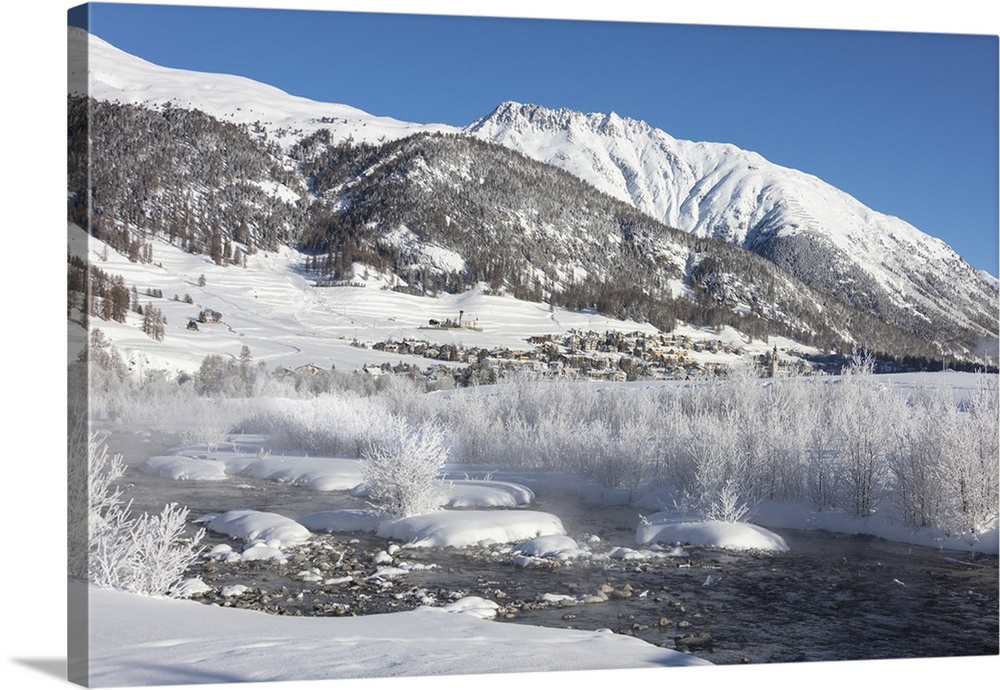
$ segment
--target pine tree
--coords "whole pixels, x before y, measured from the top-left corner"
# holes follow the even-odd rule
[[[147,335],[157,341],[162,341],[165,333],[165,320],[161,311],[150,303],[144,308],[142,327],[142,331]]]
[[[216,227],[211,235],[210,246],[210,259],[217,265],[222,265],[224,262],[223,245],[221,233]]]

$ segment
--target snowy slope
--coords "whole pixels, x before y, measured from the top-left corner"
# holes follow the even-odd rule
[[[372,365],[406,363],[426,368],[449,363],[411,355],[373,350],[370,346],[380,341],[420,340],[463,347],[529,349],[528,336],[564,333],[574,328],[583,331],[657,332],[650,325],[612,319],[595,313],[571,311],[507,297],[488,295],[478,289],[455,295],[442,293],[437,297],[420,297],[385,289],[386,283],[373,273],[369,281],[356,280],[365,287],[316,287],[301,271],[305,256],[285,247],[279,252],[260,252],[248,258],[247,267],[215,265],[204,256],[193,255],[161,240],[153,241],[153,264],[133,263],[97,239],[89,238],[88,258],[93,265],[137,288],[140,305],[153,304],[167,319],[163,341],[155,341],[141,331],[142,316],[129,312],[126,324],[94,319],[91,326],[100,329],[117,347],[134,373],[160,368],[174,373],[197,370],[205,356],[215,354],[235,361],[244,345],[250,349],[254,362],[265,362],[270,369],[308,365],[348,372]],[[457,319],[461,311],[467,319],[478,319],[481,329],[425,329],[430,320]],[[204,309],[211,309],[223,315],[218,323],[200,324],[198,330],[189,330],[186,325]],[[687,328],[677,331],[696,339],[721,339],[723,334]],[[70,224],[67,232],[77,247],[88,241],[83,229]],[[725,362],[733,357],[721,354],[703,360]],[[146,289],[161,290],[163,297],[147,297]],[[758,341],[755,351],[765,352],[769,346]],[[730,328],[731,338],[740,339]]]
[[[420,125],[371,115],[351,106],[318,102],[291,95],[274,87],[239,76],[198,72],[162,67],[122,51],[103,40],[78,28],[70,27],[68,35],[69,63],[72,69],[68,79],[82,95],[85,89],[95,99],[154,107],[170,103],[176,107],[198,109],[216,118],[246,125],[259,124],[258,133],[265,133],[284,145],[320,129],[329,129],[338,139],[351,137],[358,142],[375,142],[403,137],[419,131],[457,131],[452,127],[441,125]],[[87,64],[90,79],[85,81],[81,72]]]

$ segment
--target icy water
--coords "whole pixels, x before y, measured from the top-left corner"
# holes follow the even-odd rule
[[[592,630],[605,628],[699,656],[717,664],[996,655],[1000,636],[998,557],[917,547],[868,537],[777,529],[792,550],[788,553],[738,552],[690,547],[685,555],[639,561],[568,561],[521,568],[498,549],[400,549],[395,561],[428,566],[391,579],[373,578],[373,558],[388,542],[366,534],[317,535],[315,543],[294,553],[289,564],[204,562],[193,572],[217,590],[229,584],[245,584],[251,591],[239,598],[204,597],[205,602],[259,609],[280,615],[353,615],[410,609],[423,603],[442,604],[458,596],[475,595],[499,602],[501,622]],[[252,508],[295,517],[320,510],[363,506],[346,494],[321,494],[299,487],[242,479],[220,482],[180,482],[147,476],[129,467],[127,492],[137,510],[156,511],[167,500],[189,506],[192,517],[238,508]],[[629,508],[597,508],[568,500],[542,497],[532,508],[558,514],[571,537],[598,533],[602,541],[593,550],[604,553],[616,545],[635,548],[634,531],[640,511]],[[169,440],[123,434],[108,439],[113,451],[122,452],[130,466],[163,449]],[[342,583],[325,585],[303,581],[300,573],[312,569]],[[560,604],[559,595],[578,599],[601,596],[600,603]],[[209,543],[232,543],[218,535],[209,535]]]

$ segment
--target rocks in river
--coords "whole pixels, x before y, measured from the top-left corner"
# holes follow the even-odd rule
[[[627,583],[620,588],[617,588],[608,581],[600,586],[598,594],[606,599],[619,600],[631,598],[633,595],[633,589],[631,584]]]
[[[674,637],[674,643],[678,650],[685,652],[701,651],[704,650],[712,651],[713,647],[713,639],[710,634],[703,632],[694,633],[678,635]]]
[[[639,611],[642,603],[650,605],[641,616],[620,617],[616,630],[622,634],[669,642],[675,633],[687,633],[691,630],[677,630],[674,622],[686,617],[681,602],[691,595],[637,574],[646,571],[632,563],[591,564],[587,562],[560,563],[552,559],[537,558],[529,573],[513,566],[508,550],[494,546],[435,549],[420,549],[365,537],[359,540],[330,535],[316,535],[308,542],[286,550],[286,561],[244,562],[240,560],[206,559],[199,569],[214,591],[197,598],[207,603],[265,611],[272,614],[302,616],[356,616],[407,610],[420,606],[442,606],[460,597],[475,594],[499,603],[495,617],[506,620],[544,621],[588,628],[623,611]],[[241,581],[251,588],[240,596],[220,597],[221,587]],[[584,604],[607,603],[615,599],[607,613],[583,608]]]

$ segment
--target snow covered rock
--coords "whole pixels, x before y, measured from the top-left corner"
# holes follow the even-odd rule
[[[565,530],[558,517],[544,512],[519,510],[471,511],[442,511],[386,521],[378,529],[377,536],[408,542],[412,545],[424,547],[467,546],[485,543],[513,543],[540,536],[565,534]]]
[[[515,483],[486,480],[451,480],[445,489],[446,501],[446,506],[452,508],[512,508],[530,504],[534,499],[534,493],[528,488]]]
[[[246,509],[229,511],[214,517],[205,525],[208,530],[248,541],[260,540],[265,541],[277,540],[279,547],[299,544],[308,540],[311,535],[308,529],[291,519],[277,514]]]
[[[498,603],[474,596],[468,596],[441,607],[444,610],[453,613],[462,613],[475,616],[484,619],[491,619],[495,617],[499,608]]]
[[[789,548],[782,537],[761,527],[747,523],[739,522],[732,523],[712,520],[696,521],[676,517],[667,513],[658,513],[647,518],[637,526],[636,541],[640,544],[660,543],[673,544],[685,544],[699,546],[713,546],[727,549],[788,551]]]
[[[156,456],[146,459],[140,466],[140,470],[147,474],[177,480],[216,481],[227,479],[225,464],[211,459],[182,456]]]
[[[545,558],[554,558],[562,560],[588,555],[588,551],[581,549],[575,540],[570,537],[562,535],[549,535],[534,538],[515,546],[510,553]]]

